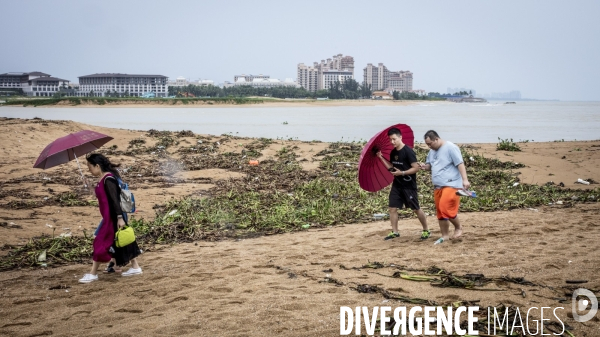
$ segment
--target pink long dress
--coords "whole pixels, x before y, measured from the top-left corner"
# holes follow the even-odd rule
[[[104,180],[108,177],[113,175],[111,172],[102,178],[95,187],[95,191],[99,204],[99,208],[103,221],[103,223],[96,237],[93,242],[93,260],[97,262],[109,262],[112,257],[109,250],[114,241],[114,237],[115,233],[113,221],[110,215],[110,210],[108,200],[104,186]]]

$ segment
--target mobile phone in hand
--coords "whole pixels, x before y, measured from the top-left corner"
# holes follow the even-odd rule
[[[389,172],[393,172],[397,170],[395,167],[390,168],[388,170]]]

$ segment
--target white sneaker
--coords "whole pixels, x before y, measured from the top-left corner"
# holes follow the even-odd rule
[[[86,274],[82,277],[84,278],[79,279],[79,282],[82,283],[90,283],[98,280],[98,276],[96,275],[90,274]]]
[[[142,270],[141,267],[139,268],[131,268],[121,274],[125,277],[130,276],[142,274]]]

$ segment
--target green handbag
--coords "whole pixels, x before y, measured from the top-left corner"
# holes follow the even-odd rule
[[[135,240],[135,236],[133,228],[126,225],[120,229],[115,233],[115,245],[119,248],[124,247],[134,242]]]

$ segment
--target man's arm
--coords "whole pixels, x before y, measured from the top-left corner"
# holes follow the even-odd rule
[[[416,173],[421,170],[421,168],[420,163],[416,162],[412,162],[414,163],[411,163],[411,168],[405,171],[404,170],[404,175],[410,175]]]
[[[470,187],[470,183],[468,180],[466,170],[464,163],[460,163],[457,167],[459,171],[462,178],[463,185],[464,189],[468,189]]]
[[[384,158],[381,152],[382,151],[378,151],[377,153],[377,157],[379,157],[382,162],[386,167],[388,170],[392,168],[393,166],[389,161]]]
[[[430,171],[431,169],[431,164],[427,163],[416,163],[419,165],[420,169],[427,170],[425,171]]]

